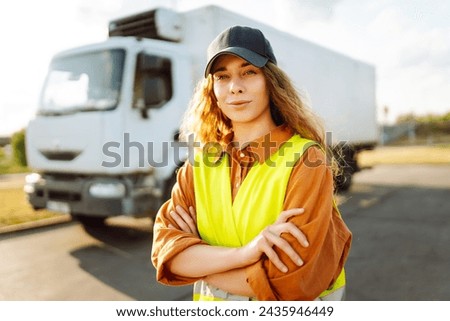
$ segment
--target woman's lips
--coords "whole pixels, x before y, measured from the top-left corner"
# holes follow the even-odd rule
[[[228,102],[229,105],[236,106],[241,106],[249,103],[252,101],[246,100],[235,100],[237,101],[232,101]]]

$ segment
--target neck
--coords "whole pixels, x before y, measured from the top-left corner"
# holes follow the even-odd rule
[[[276,127],[276,126],[272,119],[264,124],[259,123],[254,125],[250,125],[248,124],[242,125],[234,123],[233,126],[234,136],[233,141],[237,143],[241,146],[245,143],[253,141],[258,138],[268,133]]]

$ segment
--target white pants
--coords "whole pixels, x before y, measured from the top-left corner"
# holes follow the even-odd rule
[[[342,287],[323,297],[316,298],[315,301],[343,301],[345,298],[345,286]]]

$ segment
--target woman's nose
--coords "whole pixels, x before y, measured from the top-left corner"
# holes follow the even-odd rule
[[[230,85],[230,91],[232,94],[243,93],[244,91],[244,87],[241,80],[237,78],[235,78],[231,80]]]

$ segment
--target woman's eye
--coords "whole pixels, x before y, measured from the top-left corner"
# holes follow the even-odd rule
[[[226,79],[227,76],[225,75],[216,74],[218,75],[214,75],[214,79],[217,80],[222,80]]]
[[[248,75],[252,75],[257,73],[253,70],[248,70],[244,72],[244,74]]]

